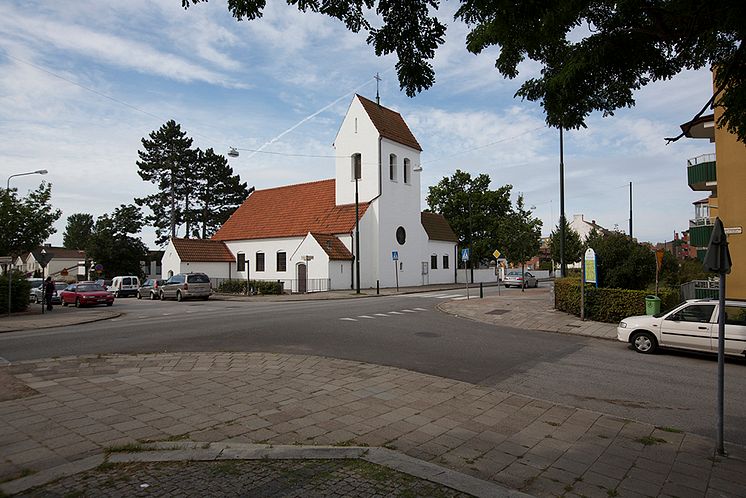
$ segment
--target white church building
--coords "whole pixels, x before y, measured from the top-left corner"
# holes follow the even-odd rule
[[[203,271],[213,278],[282,280],[286,291],[342,290],[355,287],[355,258],[360,260],[360,288],[413,286],[456,282],[457,237],[442,215],[421,211],[420,155],[423,150],[400,114],[356,94],[352,101],[335,139],[335,178],[254,191],[209,241],[177,239],[169,241],[162,260],[163,277],[186,271]],[[356,188],[358,193],[359,233],[360,253],[356,254],[355,234]]]

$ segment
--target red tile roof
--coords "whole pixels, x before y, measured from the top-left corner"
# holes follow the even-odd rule
[[[337,236],[321,234],[312,233],[312,235],[327,254],[330,260],[352,260],[352,254]]]
[[[421,212],[421,222],[430,240],[436,240],[454,242],[458,242],[458,239],[445,217],[441,214],[426,212]]]
[[[44,250],[48,253],[53,254],[53,258],[60,259],[78,259],[80,260],[85,259],[85,250],[62,248],[64,247],[48,246],[40,246],[36,248],[37,253],[42,251],[40,250]]]
[[[389,109],[359,95],[357,95],[365,110],[371,119],[381,136],[396,142],[410,147],[419,151],[423,150],[404,120],[398,112]]]
[[[260,190],[253,192],[213,236],[213,240],[238,240],[304,236],[309,232],[325,234],[338,234],[350,232],[355,224],[355,204],[336,206],[335,201],[335,179],[319,181]],[[359,214],[361,218],[368,207],[368,203],[359,203]]]
[[[187,239],[173,238],[172,242],[182,262],[234,262],[235,258],[227,247],[224,242],[206,239]]]

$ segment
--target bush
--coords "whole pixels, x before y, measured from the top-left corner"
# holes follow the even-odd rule
[[[603,288],[596,288],[592,286],[586,286],[585,301],[585,317],[590,320],[612,323],[616,322],[628,316],[645,314],[645,298],[649,293],[643,290],[638,290]],[[580,280],[575,278],[555,279],[555,308],[575,315],[580,317]],[[658,294],[661,301],[661,310],[666,310],[672,308],[680,302],[679,289],[661,289]]]
[[[30,284],[22,273],[13,271],[11,285],[11,312],[25,311],[28,307],[30,294]],[[8,310],[8,279],[6,275],[0,276],[0,314],[7,314]]]
[[[252,280],[250,282],[251,287],[255,293],[265,295],[278,295],[283,293],[283,283],[276,281]],[[219,293],[238,294],[247,294],[247,284],[246,280],[226,280],[221,283],[217,289]]]

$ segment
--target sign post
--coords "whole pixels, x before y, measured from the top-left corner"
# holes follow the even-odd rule
[[[655,291],[655,295],[658,296],[659,288],[659,277],[662,266],[662,263],[664,255],[664,251],[659,249],[660,250],[656,250],[656,270]]]
[[[497,278],[498,296],[500,296],[500,285],[501,281],[500,268],[500,261],[499,259],[501,255],[500,251],[496,249],[493,253],[493,255],[496,259],[495,270]]]
[[[394,263],[396,285],[396,287],[397,292],[399,292],[398,273],[398,261],[399,257],[398,255],[398,251],[392,251],[392,259]]]
[[[463,248],[461,251],[461,259],[464,264],[465,275],[466,285],[467,299],[469,299],[470,298],[469,293],[469,282],[466,262],[469,261],[469,248]]]
[[[597,275],[596,258],[595,252],[592,248],[588,248],[585,253],[581,265],[581,320],[585,319],[584,309],[585,301],[585,283],[591,283],[598,287]]]

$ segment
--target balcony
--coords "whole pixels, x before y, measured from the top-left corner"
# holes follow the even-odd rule
[[[700,248],[704,247],[705,248],[708,246],[711,234],[714,226],[710,223],[708,224],[696,225],[694,226],[690,225],[689,232],[690,241],[690,245],[694,247]]]
[[[715,191],[717,186],[716,165],[716,158],[715,154],[704,154],[688,160],[687,163],[687,169],[688,183],[691,189],[697,191],[706,190]]]

